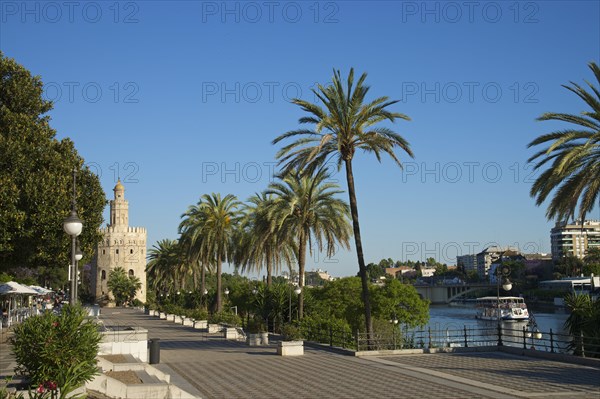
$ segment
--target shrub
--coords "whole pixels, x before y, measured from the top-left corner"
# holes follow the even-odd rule
[[[237,315],[233,313],[227,312],[216,312],[211,314],[209,318],[209,323],[214,324],[223,323],[221,324],[226,324],[234,326],[238,326],[241,325],[241,318]]]
[[[300,330],[296,325],[292,324],[286,324],[281,327],[281,333],[283,337],[284,341],[293,341],[302,340],[302,336]]]
[[[306,340],[320,342],[342,347],[349,348],[355,345],[354,340],[350,326],[345,320],[332,317],[326,317],[318,315],[304,317],[300,322],[300,331],[302,335]]]
[[[60,398],[64,398],[75,389],[93,378],[98,372],[96,361],[101,335],[96,324],[86,317],[87,313],[85,309],[78,305],[65,305],[59,314],[48,312],[38,316],[31,317],[15,327],[14,334],[11,341],[17,364],[15,371],[20,374],[28,376],[31,384],[36,387],[50,385],[55,385],[60,392]]]
[[[186,316],[195,320],[208,320],[208,311],[204,309],[189,309],[187,310],[186,311]]]
[[[264,320],[258,316],[256,316],[251,319],[248,322],[246,329],[248,333],[255,334],[268,331],[267,330],[266,325]]]

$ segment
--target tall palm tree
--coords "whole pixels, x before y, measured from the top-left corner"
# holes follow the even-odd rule
[[[552,160],[552,165],[537,178],[530,191],[531,196],[536,198],[536,205],[541,205],[550,195],[552,198],[546,212],[547,219],[567,220],[574,217],[578,207],[578,217],[583,224],[586,214],[591,211],[600,191],[600,90],[591,83],[586,82],[592,92],[588,92],[585,88],[574,82],[570,82],[570,86],[562,86],[582,99],[589,108],[578,115],[559,113],[545,113],[536,120],[543,121],[561,121],[571,124],[564,129],[539,136],[527,146],[548,145],[532,156],[529,161],[538,160],[533,169],[537,170]],[[600,83],[600,68],[592,61],[589,65],[598,83]]]
[[[244,208],[245,213],[242,223],[238,248],[238,262],[241,266],[243,272],[249,270],[259,271],[264,265],[267,273],[267,286],[272,287],[272,274],[279,271],[283,262],[291,266],[294,256],[294,247],[293,242],[285,240],[278,230],[269,214],[269,210],[273,203],[274,196],[264,193],[257,193],[248,199],[248,203]]]
[[[234,260],[233,245],[233,240],[236,233],[237,225],[241,217],[241,213],[240,209],[241,204],[234,195],[229,194],[222,198],[220,194],[203,194],[197,205],[199,215],[198,234],[200,238],[199,259],[204,262],[208,262],[213,261],[216,266],[217,282],[216,303],[216,312],[222,311],[222,282],[221,278],[222,270],[222,262],[230,262]]]
[[[201,282],[200,291],[203,296],[206,288],[206,270],[211,268],[211,265],[215,263],[209,256],[211,255],[205,250],[206,240],[203,240],[203,229],[206,221],[204,209],[200,202],[196,205],[190,206],[186,212],[181,215],[182,220],[179,226],[179,232],[181,235],[181,241],[182,249],[194,271],[194,284],[197,285],[197,276],[198,266],[200,269],[200,280]]]
[[[367,271],[364,259],[353,170],[353,161],[355,153],[359,149],[369,153],[373,153],[380,162],[382,153],[389,155],[399,167],[403,166],[395,153],[396,147],[412,157],[413,155],[408,142],[400,135],[385,127],[376,126],[379,122],[386,121],[393,122],[397,119],[410,120],[405,114],[389,112],[387,108],[399,101],[391,101],[386,97],[380,97],[366,104],[365,97],[370,87],[364,85],[367,74],[363,73],[354,87],[354,70],[350,69],[345,88],[339,71],[334,71],[333,83],[325,88],[321,85],[313,91],[324,107],[299,99],[292,100],[310,115],[298,119],[300,123],[314,125],[314,129],[299,129],[282,134],[272,142],[276,144],[283,140],[295,138],[295,141],[285,146],[277,153],[280,163],[284,165],[284,170],[301,169],[313,170],[324,164],[331,158],[336,158],[338,168],[345,166],[346,176],[356,249],[362,286],[362,293],[365,311],[366,328],[368,338],[372,336],[371,308],[369,295]]]
[[[351,233],[349,221],[349,209],[347,204],[336,196],[342,192],[337,184],[326,182],[330,175],[323,169],[319,169],[314,175],[299,172],[294,170],[269,185],[266,193],[276,197],[268,208],[268,217],[273,220],[273,226],[281,238],[294,243],[297,249],[297,256],[300,288],[304,287],[304,277],[307,248],[312,254],[313,244],[318,251],[325,251],[328,256],[334,256],[336,248],[336,242],[348,250]],[[304,294],[301,290],[299,301],[299,318],[303,317],[303,308]]]
[[[147,257],[148,261],[146,269],[150,288],[156,291],[168,293],[173,293],[178,289],[184,273],[183,262],[179,246],[177,240],[164,239],[157,242],[148,252]]]

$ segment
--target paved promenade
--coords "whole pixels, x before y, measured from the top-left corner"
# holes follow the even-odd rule
[[[161,338],[161,362],[157,367],[172,374],[172,382],[194,395],[204,398],[429,398],[600,398],[600,368],[591,367],[512,355],[500,352],[452,354],[400,355],[362,358],[332,353],[325,350],[306,348],[303,357],[281,357],[276,355],[276,344],[265,347],[250,347],[241,342],[227,341],[220,337],[145,315],[140,311],[128,309],[102,309],[102,319],[106,325],[132,325],[148,329],[150,338]],[[9,373],[8,366],[14,367],[5,345],[0,345],[0,376]]]

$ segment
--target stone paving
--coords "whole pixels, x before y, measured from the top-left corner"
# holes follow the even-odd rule
[[[579,398],[600,399],[600,368],[525,357],[498,352],[450,354],[400,355],[358,358],[318,349],[305,348],[305,355],[300,357],[277,357],[275,343],[265,347],[249,347],[244,342],[228,341],[215,334],[210,334],[145,315],[140,311],[128,309],[102,309],[102,320],[107,325],[124,325],[148,328],[150,338],[161,338],[161,361],[158,368],[172,375],[172,382],[194,395],[204,398],[444,398]],[[5,345],[0,345],[0,375],[7,375],[9,367],[15,367]]]

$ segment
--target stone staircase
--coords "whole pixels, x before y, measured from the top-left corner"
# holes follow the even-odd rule
[[[98,356],[98,363],[102,373],[85,385],[90,395],[106,398],[136,399],[140,398],[157,399],[191,399],[196,397],[170,383],[170,375],[165,373],[146,363],[141,362],[129,354],[114,356]]]

